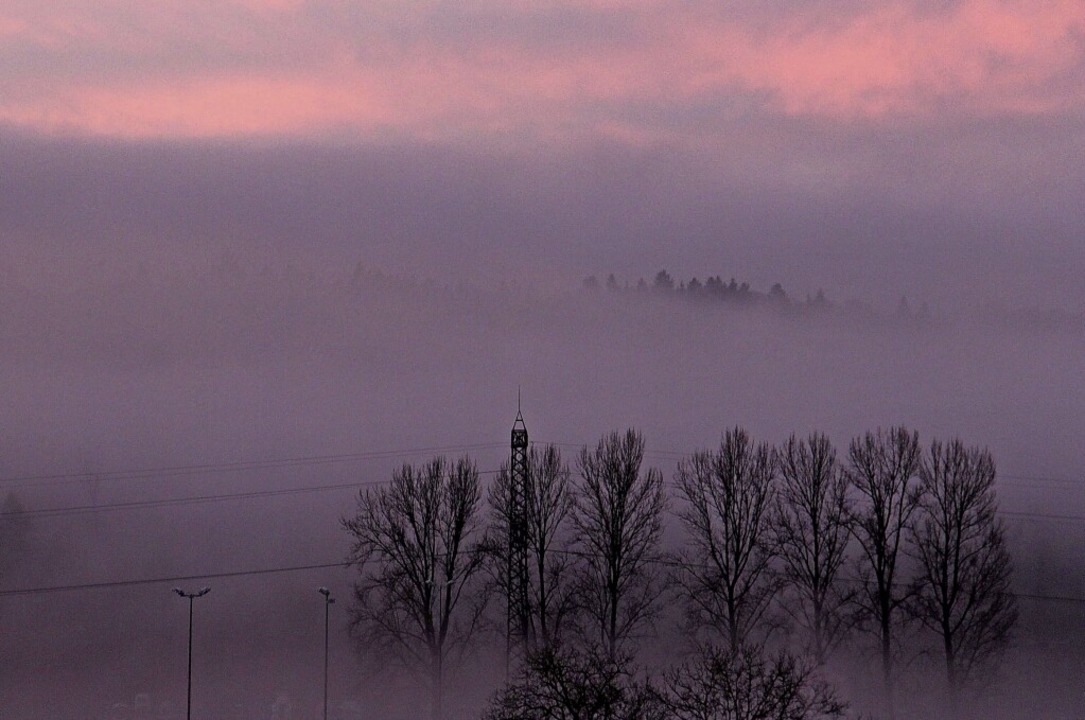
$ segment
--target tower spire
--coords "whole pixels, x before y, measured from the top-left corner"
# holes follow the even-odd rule
[[[528,582],[528,533],[527,508],[529,488],[528,452],[529,440],[520,405],[520,391],[518,386],[517,413],[511,432],[511,451],[509,469],[507,578],[508,582],[507,635],[507,670],[514,648],[520,647],[526,652],[531,642],[531,621]]]

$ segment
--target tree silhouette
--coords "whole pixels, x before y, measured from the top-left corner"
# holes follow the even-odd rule
[[[686,530],[687,544],[682,553],[684,562],[676,577],[678,586],[687,603],[687,617],[694,631],[706,629],[720,637],[735,651],[746,642],[765,612],[776,588],[768,569],[773,554],[769,523],[774,491],[775,463],[771,448],[765,443],[755,445],[743,429],[735,428],[725,433],[717,450],[699,452],[679,464],[676,474],[678,490],[685,502],[678,514]]]
[[[940,636],[944,657],[951,710],[956,714],[959,692],[978,670],[1005,650],[1017,615],[1016,601],[1010,591],[1011,565],[1000,524],[996,518],[995,465],[988,451],[964,446],[958,439],[946,444],[934,440],[920,467],[922,498],[911,527],[920,573],[915,589],[913,608],[917,619]]]
[[[674,279],[664,270],[660,270],[656,275],[653,284],[653,290],[664,292],[671,292],[674,288]]]
[[[617,657],[594,651],[579,652],[568,648],[549,647],[531,654],[517,679],[498,692],[484,716],[484,720],[663,720],[666,716],[656,693],[650,686],[635,679],[626,656]]]
[[[736,650],[712,648],[705,650],[698,661],[686,664],[668,673],[665,682],[665,701],[669,718],[676,720],[814,720],[843,717],[846,706],[829,686],[818,679],[812,668],[801,663],[792,655],[784,653],[769,658],[761,647],[747,645]]]
[[[844,588],[840,575],[845,563],[850,535],[850,504],[848,500],[848,481],[836,462],[836,452],[826,435],[815,433],[806,439],[789,438],[778,455],[780,482],[773,518],[776,551],[781,563],[781,575],[793,600],[782,604],[789,613],[806,631],[809,650],[819,665],[824,663],[828,654],[843,638],[849,619],[846,609],[853,594]]]
[[[659,557],[664,512],[666,503],[661,473],[655,469],[642,470],[644,439],[631,428],[623,434],[614,432],[602,438],[593,452],[583,447],[578,462],[581,477],[573,512],[577,548],[583,555],[577,586],[578,604],[610,657],[617,658],[620,645],[657,616],[660,591],[655,562]]]
[[[356,514],[341,521],[352,537],[350,560],[360,570],[351,611],[353,627],[368,648],[395,659],[411,670],[420,671],[430,683],[432,718],[442,717],[444,667],[452,652],[463,652],[478,626],[484,601],[474,593],[476,579],[485,558],[475,540],[481,534],[478,521],[480,494],[478,470],[467,456],[450,463],[440,456],[421,466],[405,465],[394,473],[390,485],[360,492]]]
[[[907,595],[898,586],[898,560],[905,537],[905,532],[920,497],[914,480],[919,467],[920,454],[917,434],[902,427],[895,427],[885,431],[869,432],[851,442],[846,472],[850,482],[863,500],[854,513],[852,528],[862,550],[862,562],[860,567],[861,587],[856,597],[864,614],[873,620],[879,638],[886,707],[893,714],[893,676],[892,657],[894,624],[899,610]]]

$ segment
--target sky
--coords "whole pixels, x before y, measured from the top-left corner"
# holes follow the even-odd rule
[[[488,478],[503,459],[519,386],[532,440],[558,442],[571,455],[613,429],[642,428],[654,463],[668,475],[681,455],[714,444],[724,428],[740,425],[767,442],[822,430],[841,448],[861,432],[900,423],[933,437],[989,447],[997,460],[1024,592],[1085,598],[1080,491],[1085,349],[1085,4],[1077,0],[367,0],[360,2],[285,0],[3,0],[0,4],[0,387],[0,500],[9,490],[29,509],[149,502],[147,507],[78,516],[35,514],[23,551],[0,556],[0,590],[339,562],[346,548],[338,520],[351,508],[352,482],[382,482],[396,464],[471,447]],[[17,673],[0,675],[0,716],[80,717],[145,692],[178,710],[185,612],[167,582],[97,591],[0,595],[0,650],[17,659]],[[328,583],[347,606],[350,575],[316,571],[214,579],[205,606],[204,702],[220,710],[241,697],[261,719],[280,692],[313,711],[323,607],[314,587]],[[764,292],[778,281],[797,302],[822,288],[839,313],[819,321],[582,293],[586,275],[634,284],[663,268],[679,281],[721,274]],[[1056,715],[1049,698],[1076,708],[1082,659],[1047,636],[1080,634],[1079,601],[1029,605],[1018,683],[1029,711],[1006,705],[1005,717]],[[368,696],[342,616],[332,648],[339,698]],[[931,309],[929,327],[893,321],[900,299]],[[163,499],[240,494],[253,498],[162,505]]]
[[[107,235],[96,254],[114,254],[118,236],[140,235],[145,248],[171,231],[218,245],[292,234],[273,246],[280,253],[301,247],[348,264],[363,256],[389,271],[516,277],[568,286],[587,274],[651,275],[662,266],[683,277],[718,273],[747,276],[758,288],[780,281],[800,295],[823,287],[835,297],[894,304],[905,294],[949,306],[1004,302],[1007,297],[1080,311],[1085,294],[1072,271],[1085,227],[1079,201],[1085,187],[1078,161],[1085,147],[1085,6],[1067,1],[854,2],[563,1],[369,2],[10,2],[0,7],[0,138],[8,166],[0,224],[23,235],[83,236],[83,247]]]
[[[1081,115],[1085,93],[1079,81],[1085,65],[1085,8],[1073,0],[1034,2],[993,0],[868,2],[825,0],[804,3],[635,0],[559,0],[555,2],[472,0],[461,2],[382,0],[364,3],[276,0],[132,3],[63,1],[47,5],[11,0],[0,11],[3,66],[0,120],[42,132],[132,138],[254,137],[337,138],[363,143],[392,138],[422,141],[474,140],[567,142],[584,136],[638,143],[727,144],[733,121],[744,116],[879,123],[904,128],[950,116],[977,118],[1073,118]]]

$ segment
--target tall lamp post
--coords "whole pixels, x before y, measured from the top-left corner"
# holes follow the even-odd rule
[[[210,587],[205,587],[198,591],[190,593],[176,587],[172,590],[178,595],[189,600],[189,619],[188,642],[188,668],[187,691],[187,720],[191,720],[192,678],[192,658],[193,636],[193,602],[195,598],[201,597],[210,592]]]
[[[325,605],[325,622],[324,645],[324,678],[323,701],[323,719],[327,720],[328,714],[328,660],[329,638],[329,615],[330,605],[336,601],[330,595],[330,590],[325,587],[321,587],[317,590],[324,597]]]

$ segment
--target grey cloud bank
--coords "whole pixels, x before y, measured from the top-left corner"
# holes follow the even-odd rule
[[[1044,121],[1007,123],[966,121],[917,130],[747,120],[734,123],[735,144],[707,152],[591,143],[500,152],[472,147],[393,145],[365,149],[311,144],[139,143],[41,139],[9,131],[0,137],[6,171],[0,181],[0,228],[5,233],[9,268],[17,272],[20,252],[104,260],[122,247],[135,254],[246,246],[271,256],[353,264],[358,259],[396,273],[476,280],[482,284],[518,279],[566,288],[585,275],[613,272],[635,280],[664,266],[679,278],[720,273],[767,287],[777,281],[798,295],[822,287],[839,300],[851,297],[889,306],[905,295],[955,312],[989,302],[1082,311],[1085,295],[1073,269],[1081,265],[1085,181],[1075,159],[1083,141],[1077,127]]]

